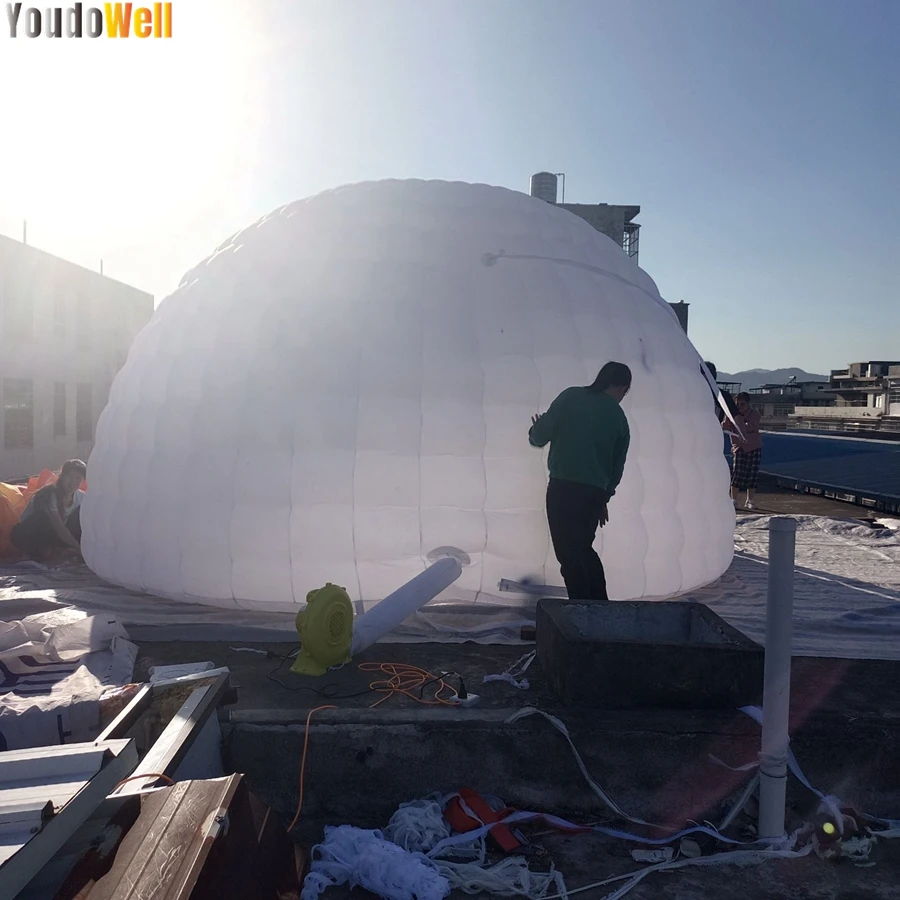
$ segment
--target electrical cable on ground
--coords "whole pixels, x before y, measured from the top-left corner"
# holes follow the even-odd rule
[[[370,690],[377,693],[385,693],[384,697],[372,704],[370,708],[375,708],[396,694],[402,694],[420,704],[434,706],[439,705],[454,706],[461,695],[443,680],[447,675],[435,677],[430,673],[416,666],[402,663],[364,663],[359,666],[360,672],[379,672],[388,677],[370,682]],[[416,689],[424,690],[425,685],[439,683],[432,700],[427,700],[413,693]],[[441,696],[444,691],[452,691],[453,698],[445,698]]]
[[[447,675],[435,677],[430,673],[413,665],[398,663],[364,663],[359,666],[360,671],[382,673],[386,678],[373,681],[367,690],[354,695],[334,696],[327,699],[348,699],[353,696],[362,696],[369,693],[384,693],[384,697],[372,704],[371,708],[377,707],[395,694],[402,694],[423,705],[434,705],[455,706],[459,694],[443,680]],[[339,708],[333,705],[323,705],[309,711],[306,721],[299,779],[299,793],[297,811],[288,829],[289,833],[298,822],[303,806],[305,778],[305,771],[308,749],[310,721],[314,713],[325,710]],[[424,699],[421,695],[425,687],[435,683],[439,684],[432,700]],[[446,699],[440,696],[445,691],[453,691],[453,699]],[[275,680],[274,676],[283,663],[284,658],[277,668],[269,675]],[[412,692],[420,688],[419,697]],[[319,690],[308,688],[315,693],[322,694]]]
[[[123,779],[114,787],[110,793],[113,793],[125,784],[134,780],[147,779],[156,779],[165,781],[168,786],[173,786],[176,782],[167,775],[159,773],[143,773],[129,776]]]
[[[281,657],[280,663],[267,674],[267,678],[286,690],[293,692],[308,692],[328,700],[343,700],[354,699],[374,692],[371,687],[360,691],[347,694],[337,694],[340,686],[334,683],[325,684],[322,688],[317,688],[307,685],[300,684],[292,685],[286,683],[277,676],[285,662],[296,657],[297,650],[293,654]]]
[[[286,831],[290,832],[298,822],[302,811],[304,796],[305,770],[308,748],[310,722],[314,713],[325,710],[332,709],[337,709],[337,707],[332,705],[325,705],[310,710],[306,720],[300,772],[299,779],[299,793],[298,804],[295,815],[291,823]]]
[[[327,700],[336,701],[354,699],[374,693],[385,693],[385,697],[373,704],[371,708],[378,706],[396,693],[404,694],[414,701],[428,705],[443,705],[454,706],[459,699],[465,698],[466,692],[461,676],[451,671],[436,676],[411,664],[401,663],[365,663],[358,665],[361,672],[379,672],[388,677],[370,682],[366,689],[344,694],[337,693],[339,685],[330,683],[318,688],[303,684],[289,685],[278,676],[285,662],[296,657],[296,653],[282,657],[278,665],[267,674],[267,678],[286,690],[294,692],[308,692]],[[432,700],[426,700],[423,695],[425,688],[433,684],[439,684]],[[460,679],[460,690],[455,690],[444,680],[452,676]],[[445,691],[451,691],[453,696],[449,698],[441,696]],[[411,693],[418,688],[418,696]]]

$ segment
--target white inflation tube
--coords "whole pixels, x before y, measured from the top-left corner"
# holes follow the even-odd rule
[[[351,656],[355,656],[385,636],[459,578],[463,568],[457,559],[448,557],[437,561],[428,568],[382,600],[370,611],[354,620]]]
[[[785,802],[788,759],[794,568],[795,564],[796,520],[784,517],[770,519],[769,557],[762,735],[760,758],[760,795],[758,833],[761,839],[778,839],[785,833]]]

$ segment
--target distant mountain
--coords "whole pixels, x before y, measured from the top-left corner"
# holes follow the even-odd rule
[[[809,373],[799,368],[784,368],[775,370],[753,369],[731,374],[719,371],[717,380],[724,381],[739,382],[745,392],[766,384],[785,384],[793,377],[798,382],[824,382],[829,380],[828,376],[817,374]]]

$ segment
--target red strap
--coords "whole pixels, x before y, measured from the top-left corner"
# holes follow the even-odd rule
[[[513,810],[494,811],[480,795],[468,788],[463,788],[458,793],[458,797],[452,798],[445,812],[445,817],[454,830],[461,833],[472,831],[480,827],[482,823],[502,822]],[[507,853],[513,852],[520,847],[521,843],[505,825],[499,824],[489,830],[490,837]],[[463,801],[478,819],[473,818],[462,807]]]

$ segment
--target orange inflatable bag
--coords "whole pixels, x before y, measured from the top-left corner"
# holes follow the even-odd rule
[[[12,545],[10,541],[10,535],[27,503],[27,498],[24,494],[25,488],[18,486],[0,483],[0,560],[19,556],[18,552]]]

